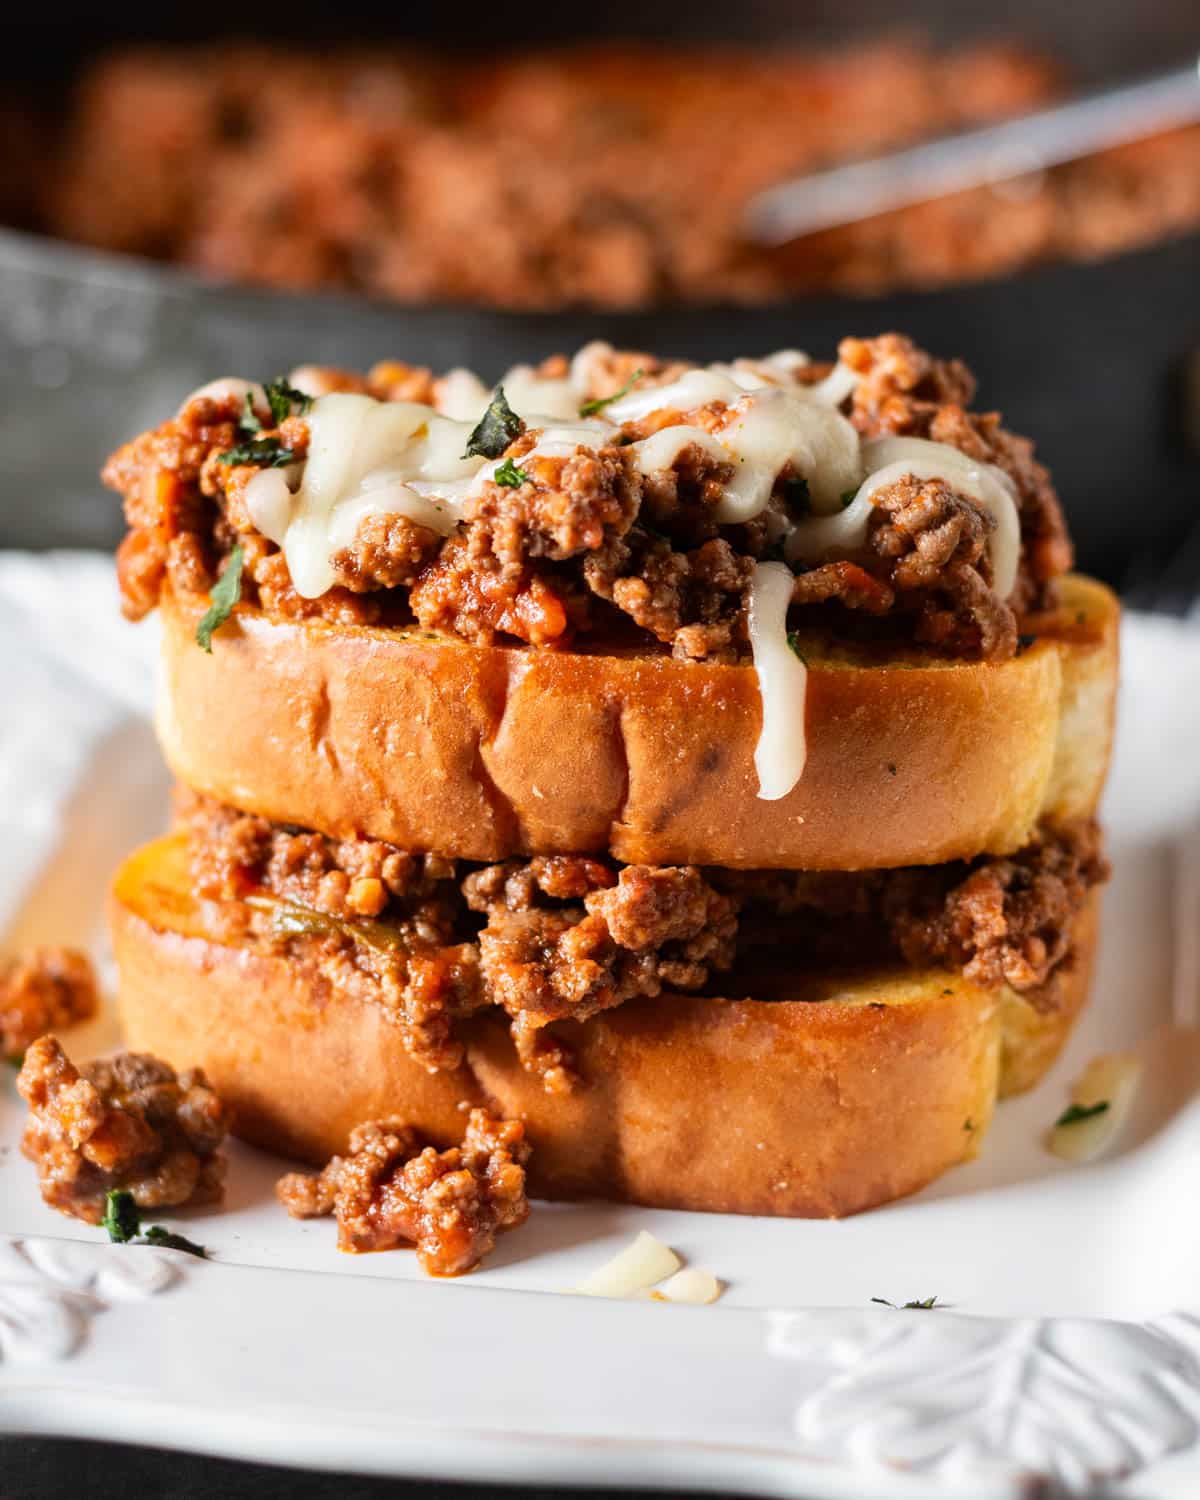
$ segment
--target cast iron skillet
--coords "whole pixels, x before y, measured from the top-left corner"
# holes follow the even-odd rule
[[[223,373],[268,378],[304,361],[363,368],[388,355],[442,370],[461,363],[492,379],[513,363],[575,348],[589,339],[708,360],[793,346],[830,358],[841,335],[899,329],[937,352],[962,355],[981,376],[980,403],[1002,410],[1010,427],[1034,436],[1067,505],[1081,566],[1116,582],[1157,568],[1192,528],[1200,498],[1200,389],[1200,236],[1090,265],[1058,265],[994,283],[865,299],[824,295],[764,308],[673,308],[634,313],[509,314],[475,309],[399,307],[347,296],[301,296],[203,281],[189,273],[0,230],[0,546],[110,545],[121,533],[118,503],[96,481],[97,467],[116,443],[169,416],[187,391]]]

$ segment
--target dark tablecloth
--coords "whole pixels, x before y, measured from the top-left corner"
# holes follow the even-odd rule
[[[0,1438],[0,1497],[4,1500],[208,1500],[384,1500],[435,1500],[509,1500],[520,1491],[513,1488],[472,1486],[438,1482],[404,1482],[339,1474],[314,1473],[130,1446],[34,1438]],[[539,1500],[575,1500],[587,1491],[538,1489]],[[661,1500],[661,1496],[623,1490],[625,1500]]]

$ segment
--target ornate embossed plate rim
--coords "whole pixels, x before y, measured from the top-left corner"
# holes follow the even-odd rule
[[[948,1500],[1088,1493],[1091,1479],[1141,1475],[1170,1454],[1193,1448],[1200,1425],[1200,1316],[1175,1315],[1143,1324],[1097,1319],[1005,1319],[864,1310],[669,1309],[649,1322],[645,1305],[465,1289],[451,1299],[435,1285],[191,1261],[173,1252],[42,1237],[0,1236],[0,1429],[143,1442],[296,1465],[459,1479],[702,1488],[827,1500],[904,1500],[936,1490]],[[11,1349],[13,1292],[67,1311],[70,1337],[45,1322],[42,1347]],[[518,1354],[518,1403],[489,1373],[514,1333],[535,1349]],[[574,1351],[573,1390],[562,1411],[555,1404]],[[612,1371],[628,1371],[634,1350],[639,1379],[614,1389]],[[489,1372],[475,1388],[462,1389],[463,1369]],[[975,1398],[995,1374],[1002,1389],[985,1401]],[[444,1421],[445,1408],[469,1412],[461,1422]],[[1024,1428],[1009,1413],[1024,1403]],[[415,1341],[423,1357],[403,1361]],[[1001,1365],[1020,1360],[1016,1379]]]

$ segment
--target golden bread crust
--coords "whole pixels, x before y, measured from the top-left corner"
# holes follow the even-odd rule
[[[1065,581],[1063,609],[1038,621],[1039,638],[1018,656],[1003,663],[949,661],[903,653],[882,658],[814,641],[801,643],[809,663],[808,766],[796,789],[779,802],[760,801],[752,759],[761,721],[757,680],[751,667],[679,661],[646,651],[602,655],[470,645],[423,632],[270,621],[256,610],[242,608],[204,654],[192,639],[205,599],[163,597],[165,684],[158,729],[167,760],[181,781],[243,810],[339,836],[363,834],[404,847],[490,862],[514,854],[609,851],[624,862],[825,869],[882,868],[1012,852],[1028,840],[1040,816],[1077,817],[1095,803],[1107,764],[1116,681],[1118,605],[1103,585],[1075,576]]]
[[[848,979],[827,974],[795,980],[796,999],[772,1002],[666,995],[555,1028],[574,1050],[584,1081],[572,1095],[550,1095],[518,1064],[503,1016],[486,1012],[463,1024],[468,1062],[457,1071],[431,1074],[414,1062],[380,1008],[307,982],[301,964],[213,941],[189,892],[185,851],[178,837],[144,847],[117,874],[112,905],[113,939],[121,975],[121,1012],[128,1043],[182,1066],[200,1065],[235,1111],[237,1134],[265,1148],[315,1163],[344,1148],[349,1131],[364,1119],[401,1115],[442,1145],[461,1137],[464,1108],[480,1103],[525,1122],[532,1145],[531,1190],[553,1198],[602,1197],[657,1206],[791,1216],[847,1215],[913,1191],[977,1150],[999,1092],[1030,1086],[1053,1059],[1086,995],[1095,931],[1096,897],[1077,922],[1074,960],[1050,979],[1056,1011],[1043,1018],[1011,991],[987,991],[950,972],[893,970]]]

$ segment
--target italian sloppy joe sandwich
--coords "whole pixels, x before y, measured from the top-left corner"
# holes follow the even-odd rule
[[[1105,860],[1095,814],[1108,763],[1116,678],[1116,602],[1102,585],[1070,573],[1071,545],[1048,473],[996,414],[975,411],[969,371],[892,336],[844,340],[832,365],[792,352],[702,366],[594,345],[484,385],[473,374],[382,363],[365,376],[309,366],[271,383],[218,379],[110,459],[104,479],[124,496],[129,531],[118,556],[125,613],[162,612],[165,668],[158,732],[178,783],[174,831],[133,855],[116,877],[112,917],[130,1045],[203,1066],[246,1139],[323,1167],[371,1122],[398,1120],[436,1148],[457,1147],[470,1109],[519,1125],[531,1191],[726,1211],[804,1215],[846,1214],[914,1190],[978,1149],[997,1097],[1038,1080],[1085,1002]]]

